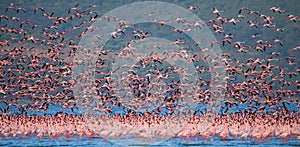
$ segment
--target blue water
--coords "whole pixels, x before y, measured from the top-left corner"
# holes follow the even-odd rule
[[[159,144],[155,144],[143,143],[132,142],[132,139],[128,140],[129,141],[124,140],[120,141],[110,141],[100,137],[93,137],[89,138],[85,137],[80,138],[79,136],[73,136],[68,138],[64,137],[56,138],[52,138],[46,137],[42,138],[34,137],[21,138],[15,137],[17,138],[10,137],[4,138],[0,138],[0,146],[126,146],[124,145],[131,146],[268,146],[272,147],[277,146],[300,146],[300,141],[294,138],[290,138],[286,140],[283,140],[279,138],[274,137],[272,138],[268,138],[268,141],[264,141],[262,140],[256,141],[249,139],[245,140],[239,139],[232,139],[222,140],[219,138],[214,138],[203,140],[199,137],[189,138],[188,139],[184,138],[173,138],[167,141],[163,141]]]

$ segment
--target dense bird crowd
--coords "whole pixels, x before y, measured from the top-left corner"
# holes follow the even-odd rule
[[[161,124],[164,128],[176,121],[161,121],[165,119],[169,119],[180,106],[180,97],[191,95],[195,97],[194,102],[202,106],[209,104],[211,93],[209,86],[213,79],[223,78],[227,81],[227,85],[219,85],[219,89],[224,89],[224,103],[213,121],[215,125],[207,130],[201,132],[197,131],[198,124],[209,110],[202,108],[191,110],[190,120],[184,119],[193,129],[178,130],[179,134],[171,134],[181,136],[193,136],[199,134],[209,136],[216,134],[225,138],[230,134],[244,137],[253,136],[260,138],[275,135],[283,137],[292,136],[299,136],[299,95],[300,81],[298,77],[300,72],[298,55],[300,46],[286,48],[286,43],[284,39],[270,36],[270,38],[261,37],[263,31],[270,31],[275,34],[285,33],[289,28],[278,27],[277,17],[283,17],[286,23],[299,26],[300,17],[278,7],[270,7],[267,13],[256,11],[246,7],[240,8],[232,18],[223,17],[224,10],[213,7],[210,13],[214,18],[191,24],[186,22],[185,18],[178,18],[174,20],[152,20],[160,27],[167,26],[171,21],[184,25],[187,29],[182,30],[175,28],[171,32],[180,34],[202,28],[206,24],[217,36],[218,42],[208,42],[213,48],[217,43],[225,52],[219,56],[225,64],[226,77],[219,77],[219,73],[212,73],[211,77],[199,77],[197,85],[191,85],[196,93],[179,92],[181,84],[176,74],[182,74],[187,80],[189,76],[184,70],[170,66],[161,67],[167,64],[165,60],[155,54],[151,54],[134,66],[124,65],[120,68],[127,68],[126,75],[117,81],[110,77],[117,69],[113,70],[108,68],[114,63],[102,57],[109,54],[118,58],[128,58],[135,50],[133,44],[151,37],[152,33],[140,29],[116,16],[103,16],[100,21],[119,21],[119,28],[110,34],[113,41],[125,37],[129,34],[133,36],[125,46],[115,50],[102,50],[97,60],[95,82],[85,86],[96,86],[97,94],[93,95],[98,101],[93,111],[105,112],[114,117],[104,119],[111,123],[115,121],[120,130],[127,127],[127,133],[138,134],[130,126],[141,124],[142,129],[148,121],[153,125]],[[80,49],[79,43],[80,38],[85,36],[87,32],[93,30],[92,23],[99,20],[97,10],[101,5],[92,5],[83,9],[79,4],[74,5],[62,16],[48,8],[39,7],[34,9],[28,9],[17,3],[11,3],[0,17],[1,30],[0,51],[0,90],[1,120],[0,134],[6,136],[26,135],[31,133],[40,136],[46,135],[47,130],[53,134],[65,134],[90,135],[105,131],[100,129],[89,130],[85,127],[81,116],[73,115],[79,106],[73,92],[75,84],[81,84],[80,80],[72,78],[72,69],[85,63],[75,58]],[[184,39],[178,38],[169,42],[171,46],[178,45],[182,47],[177,51],[163,53],[169,56],[185,58],[190,56],[189,62],[213,62],[215,61],[207,61],[207,57],[201,57],[195,53],[185,50],[185,46],[198,46],[205,42],[198,40],[194,44],[190,44]],[[133,91],[123,96],[145,102],[157,102],[153,111],[139,112],[125,107],[113,92],[128,89]],[[244,41],[237,37],[240,35],[227,32],[228,28],[245,24],[251,34]],[[200,66],[195,67],[198,74],[211,74],[213,68],[218,68],[219,64],[215,63],[214,67]],[[53,125],[52,121],[59,125],[59,121],[67,122],[71,129]],[[49,106],[55,106],[60,107],[53,114],[49,113]],[[192,12],[201,10],[193,5],[186,8]],[[218,125],[226,125],[224,130],[216,130]],[[81,131],[76,130],[76,122],[80,123]],[[113,111],[115,107],[121,110],[121,114]],[[118,84],[127,85],[120,89],[116,88]],[[111,135],[113,131],[108,129],[108,133],[103,136]],[[165,82],[170,81],[164,88],[161,81]],[[27,120],[26,127],[22,126],[23,120]],[[33,19],[28,19],[25,15],[33,15]],[[163,129],[157,134],[166,135]],[[296,42],[298,38],[289,38]],[[152,46],[158,50],[161,46]],[[67,109],[72,114],[65,114]],[[42,120],[40,125],[33,125]],[[90,78],[85,74],[80,76]],[[41,114],[37,116],[30,116],[34,114]],[[101,39],[101,34],[96,38]],[[207,52],[203,48],[201,52]],[[266,124],[265,120],[271,120]],[[236,129],[239,125],[242,129]],[[135,119],[136,123],[130,122]],[[148,14],[150,16],[159,14]],[[259,130],[258,126],[264,129]]]

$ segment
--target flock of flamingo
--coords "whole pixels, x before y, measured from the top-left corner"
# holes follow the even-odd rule
[[[188,138],[199,137],[205,140],[217,135],[225,140],[231,138],[253,139],[263,141],[275,137],[300,139],[299,94],[300,81],[298,78],[299,70],[299,55],[300,46],[286,48],[285,40],[277,38],[263,38],[259,32],[263,30],[271,31],[271,34],[283,34],[288,28],[281,28],[276,21],[278,16],[298,30],[300,17],[278,7],[271,7],[264,13],[244,7],[237,10],[235,17],[229,18],[223,16],[224,10],[212,8],[210,14],[215,18],[192,24],[186,23],[185,18],[160,22],[154,21],[159,26],[165,26],[171,21],[183,24],[189,28],[185,30],[173,29],[174,33],[183,33],[199,29],[206,24],[220,39],[216,42],[211,42],[212,46],[216,44],[229,51],[220,56],[225,65],[227,85],[221,88],[226,90],[223,95],[225,97],[219,113],[211,113],[205,106],[209,105],[209,99],[211,92],[207,87],[213,78],[199,78],[199,85],[194,85],[195,95],[198,99],[194,101],[203,107],[185,114],[176,114],[176,110],[180,109],[178,91],[180,84],[172,81],[163,92],[159,91],[161,83],[149,82],[155,78],[164,82],[175,77],[167,72],[180,73],[186,78],[190,78],[177,68],[169,68],[162,70],[159,66],[166,62],[153,54],[147,59],[140,61],[140,65],[128,68],[151,70],[144,76],[139,76],[137,72],[133,70],[122,72],[130,78],[124,78],[117,82],[109,76],[113,71],[106,72],[109,66],[105,59],[97,59],[96,73],[101,76],[96,76],[94,85],[99,90],[96,96],[98,103],[93,111],[105,111],[106,115],[85,115],[72,113],[79,107],[73,92],[75,83],[80,85],[80,81],[71,78],[73,67],[84,64],[80,62],[71,62],[80,48],[79,43],[81,37],[85,36],[86,32],[91,29],[90,25],[98,19],[97,9],[102,5],[92,5],[84,8],[77,4],[61,16],[49,8],[40,7],[33,9],[24,8],[21,4],[11,3],[0,17],[1,31],[0,54],[0,104],[1,108],[0,123],[0,136],[5,137],[16,137],[37,136],[41,138],[47,136],[53,138],[61,136],[90,136],[99,135],[105,138],[111,138],[129,135],[135,135],[148,138],[160,137],[184,137]],[[146,101],[159,97],[167,92],[169,95],[160,99],[161,103],[152,111],[138,112],[125,107],[112,92],[120,89],[111,86],[123,82],[132,92],[127,96]],[[111,33],[111,40],[115,40],[127,34],[134,34],[134,40],[144,40],[151,37],[151,32],[145,32],[141,30],[135,30],[133,25],[115,16],[104,16],[104,21],[119,21],[120,26],[116,31]],[[255,32],[249,36],[247,40],[239,40],[239,34],[227,33],[226,28],[244,24],[250,32]],[[122,51],[113,55],[121,58],[133,52],[131,45],[132,39]],[[181,39],[171,40],[170,45],[192,46]],[[210,73],[212,67],[195,67],[198,73]],[[58,106],[56,114],[49,114],[50,106]],[[183,57],[186,53],[182,48],[173,55]],[[205,61],[206,57],[197,58],[194,54],[190,62],[197,60]],[[194,6],[186,8],[192,12],[202,10]],[[102,55],[110,54],[113,50],[101,51]],[[196,46],[202,44],[201,40],[192,45]],[[116,106],[121,113],[114,113]],[[147,88],[157,89],[149,92]],[[289,54],[280,52],[285,49]],[[33,17],[24,17],[29,14]],[[68,115],[65,110],[70,110]],[[130,29],[135,31],[128,33]],[[160,48],[158,45],[152,48]]]

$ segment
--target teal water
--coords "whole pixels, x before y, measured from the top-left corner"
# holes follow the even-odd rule
[[[106,140],[100,137],[91,137],[90,139],[86,137],[81,138],[77,136],[73,136],[69,138],[64,137],[56,138],[50,138],[46,137],[42,138],[33,137],[21,138],[14,138],[10,137],[6,138],[0,138],[0,146],[58,146],[122,146],[126,145],[131,146],[185,146],[266,146],[270,147],[281,146],[300,146],[300,141],[294,138],[286,139],[288,140],[283,140],[279,138],[268,138],[268,141],[264,140],[256,141],[249,139],[245,140],[239,139],[232,139],[222,140],[216,137],[214,138],[203,140],[196,136],[188,139],[184,138],[173,138],[169,140],[165,141],[161,141],[161,143],[157,144],[143,143],[132,141],[128,142],[128,140],[117,141],[113,141]]]

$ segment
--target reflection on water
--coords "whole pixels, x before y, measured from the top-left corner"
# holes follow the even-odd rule
[[[122,145],[110,142],[100,137],[89,138],[85,137],[79,138],[77,135],[69,138],[62,137],[60,138],[55,138],[55,139],[47,137],[41,139],[37,137],[23,138],[14,138],[10,137],[6,138],[2,138],[0,141],[0,146],[20,146],[18,145],[27,146],[122,146]],[[299,141],[297,139],[291,138],[284,140],[280,138],[273,137],[268,139],[268,141],[257,141],[237,139],[229,139],[225,141],[219,138],[207,139],[208,140],[198,141],[202,139],[198,137],[194,137],[186,140],[186,138],[174,138],[164,142],[158,146],[225,146],[234,145],[238,146],[251,145],[260,145],[273,147],[274,146],[295,146],[299,145]],[[156,146],[150,144],[142,143],[144,144],[132,143],[132,144],[124,142],[124,144],[127,144],[131,146],[148,146],[146,145]]]

